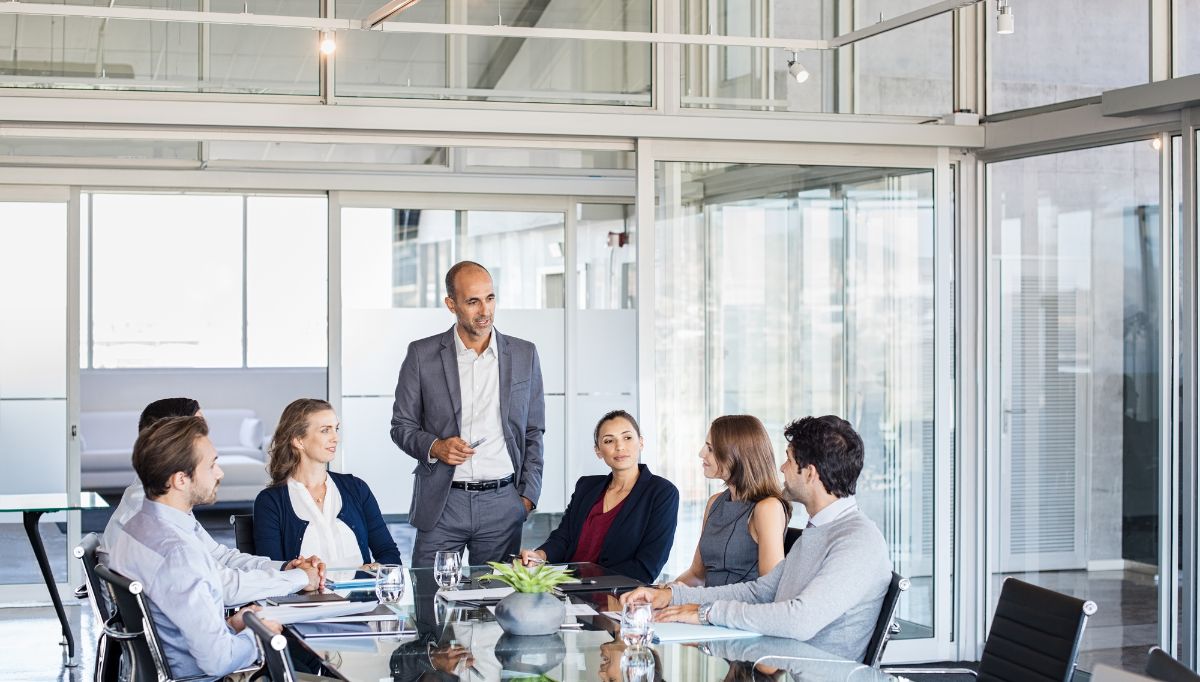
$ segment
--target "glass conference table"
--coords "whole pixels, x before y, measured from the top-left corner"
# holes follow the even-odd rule
[[[596,615],[567,615],[568,624],[556,634],[542,637],[515,637],[503,633],[487,606],[447,601],[438,597],[431,569],[409,569],[404,600],[392,608],[398,613],[396,621],[374,623],[369,627],[383,631],[371,636],[336,637],[318,627],[287,626],[287,636],[299,645],[299,662],[307,658],[310,665],[318,659],[328,672],[350,682],[407,682],[417,680],[459,680],[477,682],[524,679],[561,681],[592,680],[622,680],[622,658],[645,660],[646,652],[624,646],[617,623],[601,612],[621,610],[616,595],[610,591],[570,593],[570,603],[591,605]],[[844,681],[871,682],[899,679],[853,661],[847,661],[795,640],[765,637],[685,643],[674,642],[649,645],[655,673],[645,680],[693,681],[766,680]],[[481,586],[475,579],[491,569],[473,567],[461,590]],[[598,565],[570,565],[585,576],[605,573]],[[483,583],[482,587],[498,586],[502,583]]]
[[[74,639],[57,589],[55,580],[38,527],[41,516],[49,512],[100,509],[109,506],[97,493],[85,492],[80,494],[77,501],[72,501],[66,493],[28,494],[0,494],[0,513],[22,512],[24,528],[50,596],[61,626],[63,638],[62,643],[66,648],[66,665],[71,668],[77,664]]]

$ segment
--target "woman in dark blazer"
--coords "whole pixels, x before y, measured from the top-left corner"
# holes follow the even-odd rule
[[[651,473],[639,460],[644,444],[637,421],[625,411],[613,411],[602,417],[594,432],[595,453],[612,469],[612,474],[582,477],[578,482],[560,524],[537,550],[521,550],[521,560],[528,566],[543,562],[594,562],[613,572],[644,582],[653,582],[666,562],[673,542],[678,517],[679,495],[677,488],[667,480]]]
[[[328,402],[315,399],[303,399],[292,402],[283,412],[271,443],[268,468],[273,482],[257,496],[254,507],[254,526],[256,552],[283,562],[299,556],[318,556],[331,567],[346,567],[373,563],[401,564],[399,551],[384,521],[376,500],[366,483],[355,476],[327,471],[327,465],[336,455],[339,426],[336,414]]]

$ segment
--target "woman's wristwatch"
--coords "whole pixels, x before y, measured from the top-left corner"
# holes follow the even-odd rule
[[[713,605],[712,603],[706,603],[699,606],[697,614],[700,625],[710,625],[709,616],[710,611]]]

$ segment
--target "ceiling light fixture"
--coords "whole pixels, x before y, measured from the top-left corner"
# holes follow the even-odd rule
[[[1013,12],[1008,0],[997,0],[997,33],[1001,35],[1009,35],[1014,33],[1015,25]]]
[[[336,42],[334,38],[334,34],[330,32],[322,32],[319,47],[321,54],[328,56],[332,55],[336,49]]]
[[[809,71],[798,61],[798,52],[792,51],[792,57],[788,62],[788,70],[790,75],[794,78],[797,83],[804,83],[809,79],[810,75]]]

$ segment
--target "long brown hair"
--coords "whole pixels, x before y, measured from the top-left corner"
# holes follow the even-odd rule
[[[291,442],[295,439],[304,437],[308,428],[310,416],[318,412],[332,411],[333,407],[329,402],[319,399],[306,398],[296,400],[287,406],[281,415],[268,449],[269,457],[268,471],[271,477],[271,486],[285,484],[301,461],[301,454]]]
[[[792,507],[783,497],[781,484],[776,471],[774,453],[768,433],[760,420],[752,415],[727,415],[716,418],[711,424],[709,435],[713,453],[720,467],[728,473],[727,485],[739,500],[755,502],[768,498],[778,499],[783,506],[786,518],[790,520]]]

